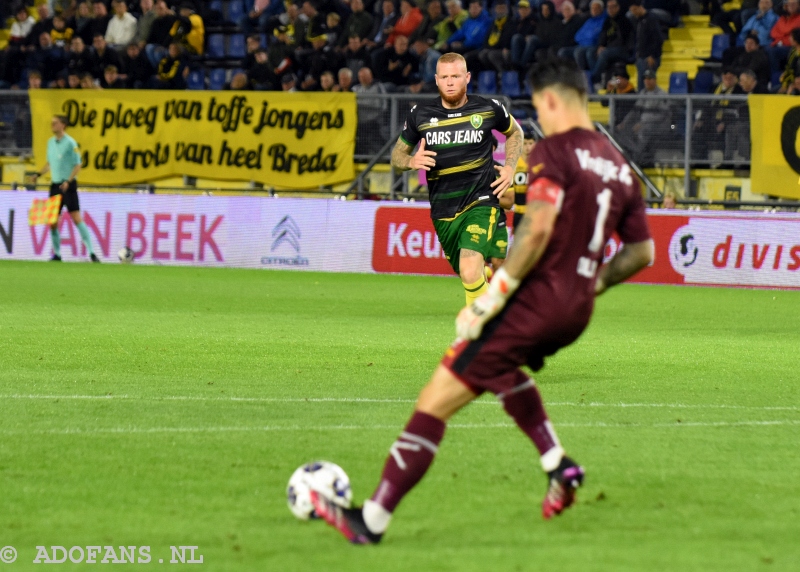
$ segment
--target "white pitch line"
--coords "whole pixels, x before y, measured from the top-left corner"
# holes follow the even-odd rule
[[[30,394],[9,394],[0,396],[0,400],[8,399],[55,400],[119,400],[142,401],[170,401],[235,402],[272,403],[377,403],[398,404],[415,403],[416,399],[360,398],[349,398],[323,397],[307,398],[253,397],[158,396],[134,396],[125,394],[115,395],[52,395]],[[800,411],[800,406],[753,406],[718,404],[645,403],[612,403],[590,402],[546,402],[545,406],[580,407],[639,408],[719,409],[778,411]],[[480,405],[497,405],[495,400],[478,400],[473,403]]]
[[[356,430],[368,431],[377,430],[401,430],[400,425],[345,425],[311,426],[291,425],[293,426],[235,426],[203,427],[132,427],[47,429],[37,430],[0,430],[0,435],[10,436],[31,435],[86,435],[117,434],[124,435],[170,433],[208,433],[321,431]],[[588,423],[558,423],[557,427],[582,428],[669,428],[692,427],[690,428],[761,426],[800,426],[800,420],[784,420],[770,421],[754,420],[752,421],[724,422],[683,422],[644,424],[640,423],[606,423],[602,422]],[[448,429],[479,429],[512,428],[514,424],[506,423],[484,424],[454,424],[448,424]]]

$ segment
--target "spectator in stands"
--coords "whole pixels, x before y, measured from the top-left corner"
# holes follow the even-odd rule
[[[74,36],[71,41],[69,58],[67,64],[68,72],[78,75],[92,71],[92,56],[89,50],[87,50],[82,38],[79,36]]]
[[[230,83],[226,89],[236,91],[247,90],[251,89],[246,73],[235,73],[232,78]]]
[[[460,29],[464,22],[468,17],[468,11],[462,8],[461,0],[446,0],[447,15],[435,28],[437,32],[437,37],[433,47],[438,51],[442,52],[447,41],[454,33]]]
[[[28,58],[28,67],[39,72],[43,85],[48,86],[59,74],[64,68],[66,64],[66,55],[64,50],[53,45],[52,39],[50,34],[46,32],[41,32],[39,39],[39,46]]]
[[[630,21],[620,8],[619,0],[608,0],[606,6],[608,17],[605,21],[599,37],[596,55],[587,52],[587,62],[591,67],[591,80],[595,83],[601,82],[606,71],[612,64],[619,61],[626,62],[631,57],[634,40],[634,29]]]
[[[393,0],[383,0],[382,5],[382,17],[380,21],[375,19],[370,35],[365,40],[365,45],[370,50],[375,48],[384,46],[389,36],[392,32],[398,16],[395,12],[395,6]]]
[[[732,105],[738,115],[737,119],[725,129],[725,159],[734,163],[750,159],[750,128],[749,107],[746,101],[738,102]],[[752,70],[746,69],[739,74],[739,84],[744,94],[764,94],[768,93],[765,85],[760,85],[756,73]]]
[[[677,201],[676,203],[677,196],[675,192],[670,190],[665,192],[662,199],[661,209],[677,209]]]
[[[100,89],[98,84],[90,73],[86,73],[81,76],[80,83],[80,89],[91,90]]]
[[[326,17],[326,33],[328,45],[336,50],[338,43],[337,45],[339,39],[342,35],[344,27],[339,14],[335,12],[329,12]]]
[[[161,59],[166,55],[167,47],[172,40],[170,32],[177,19],[176,15],[168,6],[165,0],[155,0],[155,4],[154,8],[157,18],[153,21],[145,49],[145,53],[152,67],[156,68]]]
[[[91,59],[91,68],[90,72],[95,79],[99,79],[103,77],[105,68],[112,65],[118,69],[122,67],[118,53],[114,50],[109,48],[106,43],[104,34],[97,33],[93,39],[93,51]]]
[[[294,74],[296,70],[296,63],[293,46],[289,34],[289,27],[280,25],[273,30],[277,41],[273,41],[268,50],[268,58],[269,64],[275,76],[280,78],[288,74]]]
[[[316,91],[319,87],[320,76],[325,71],[329,71],[336,72],[343,64],[343,58],[327,45],[327,38],[325,34],[312,38],[312,52],[308,58],[307,63],[304,67],[306,73],[304,78],[300,85],[301,91]]]
[[[107,7],[104,0],[93,0],[93,17],[91,22],[89,25],[89,34],[92,39],[92,43],[96,34],[102,34],[104,37],[111,17],[108,13]]]
[[[599,41],[599,37],[607,15],[604,8],[604,4],[603,0],[591,0],[590,7],[590,16],[582,25],[577,32],[574,38],[577,44],[573,47],[562,48],[557,54],[561,57],[572,57],[578,64],[581,69],[588,69],[587,60],[587,54],[595,52]]]
[[[681,4],[680,0],[643,0],[643,5],[646,10],[651,13],[664,25],[670,27],[676,27],[680,22],[680,12]]]
[[[307,42],[312,42],[314,38],[317,38],[325,33],[326,29],[325,15],[320,13],[312,0],[305,0],[302,5],[302,13],[306,16],[307,20],[305,28],[305,38]]]
[[[476,52],[482,48],[492,25],[492,18],[484,9],[481,0],[470,0],[468,7],[468,17],[459,29],[449,38],[443,47],[443,51],[450,51],[462,54],[466,57],[471,52]]]
[[[547,52],[559,41],[562,25],[561,19],[555,11],[555,4],[550,0],[544,0],[539,7],[539,20],[536,25],[535,30],[535,44],[534,59],[540,60],[546,57]]]
[[[111,48],[121,51],[133,40],[136,34],[137,24],[136,18],[128,12],[127,5],[125,0],[113,0],[112,5],[114,13],[108,24],[105,36],[106,41]]]
[[[477,57],[480,69],[487,70],[493,70],[498,76],[510,65],[510,56],[511,40],[515,30],[511,18],[506,0],[497,0],[494,5],[494,18],[483,48],[478,52]]]
[[[757,8],[758,0],[743,0],[741,4],[741,9],[736,9],[725,11],[719,11],[712,15],[711,20],[711,24],[720,28],[731,37],[731,45],[735,44],[737,39],[737,35],[751,16],[757,12]]]
[[[669,101],[662,97],[667,94],[657,85],[655,71],[647,69],[644,73],[644,88],[638,92],[641,97],[635,102],[634,107],[623,119],[615,132],[618,141],[625,149],[631,153],[635,161],[641,164],[651,162],[657,145],[669,132],[671,116]]]
[[[42,33],[46,33],[49,35],[53,27],[53,20],[50,16],[50,10],[47,4],[42,4],[36,7],[38,17],[37,21],[32,27],[27,37],[26,42],[29,51],[35,50],[40,43],[40,38]]]
[[[43,79],[42,74],[38,71],[34,70],[29,72],[28,77],[28,90],[37,89],[41,89],[43,85]]]
[[[116,66],[110,65],[105,68],[103,77],[100,82],[101,87],[104,89],[125,89],[126,85],[123,79],[119,77],[119,71]]]
[[[421,23],[413,33],[409,37],[410,46],[414,44],[418,38],[423,38],[431,46],[437,41],[438,33],[436,28],[444,19],[441,0],[429,0],[426,9],[426,13]]]
[[[739,79],[739,83],[745,95],[754,94],[767,94],[768,92],[766,86],[760,83],[757,75],[752,69],[745,69],[740,74]],[[747,124],[749,129],[749,121]]]
[[[800,0],[785,0],[782,7],[784,13],[779,18],[769,34],[772,40],[770,45],[766,50],[768,55],[772,71],[777,71],[783,69],[790,51],[792,50],[791,34],[794,29],[800,28]]]
[[[338,39],[337,44],[340,51],[344,51],[348,44],[351,37],[357,36],[362,45],[365,43],[363,39],[367,37],[374,25],[374,20],[371,14],[365,12],[363,0],[351,0],[351,6],[352,12],[346,21],[342,33]]]
[[[577,14],[574,4],[569,0],[565,0],[561,5],[561,25],[559,29],[557,38],[547,51],[547,55],[554,56],[561,50],[565,48],[572,48],[577,45],[575,41],[575,35],[584,23],[586,18],[584,16]],[[543,58],[536,58],[541,60]]]
[[[388,137],[386,122],[383,117],[387,111],[387,104],[384,98],[358,97],[358,131],[368,133],[378,133],[382,141]],[[381,95],[386,94],[386,88],[380,83],[373,82],[372,69],[363,66],[358,73],[359,85],[353,86],[352,91],[359,95]],[[367,137],[358,137],[356,144],[356,154],[365,155],[374,151]]]
[[[354,35],[349,38],[348,44],[343,53],[343,56],[345,60],[345,66],[349,68],[355,76],[361,67],[371,64],[371,59],[366,48],[360,38]]]
[[[787,89],[786,94],[791,95],[796,95],[794,96],[800,95],[800,75],[796,75],[791,84]]]
[[[158,15],[154,8],[154,4],[153,0],[140,0],[141,15],[137,20],[136,32],[133,40],[143,49],[147,42],[152,26]]]
[[[10,30],[9,45],[18,48],[24,45],[26,38],[33,28],[36,23],[35,19],[30,15],[24,5],[20,4],[15,11],[15,18]]]
[[[635,18],[634,24],[635,28],[635,41],[634,56],[637,70],[640,91],[644,86],[645,71],[649,70],[653,71],[653,76],[660,65],[663,43],[663,38],[660,25],[657,18],[644,8],[641,0],[633,0],[630,5],[630,10]]]
[[[144,88],[147,84],[149,79],[154,74],[154,70],[148,59],[140,47],[138,43],[134,41],[127,46],[125,54],[122,57],[122,68],[126,76],[126,87],[137,89]]]
[[[697,103],[698,107],[693,126],[693,144],[692,155],[696,157],[707,157],[711,160],[716,156],[720,157],[719,163],[723,155],[726,127],[730,124],[734,123],[738,117],[737,107],[731,105],[731,101],[723,98],[719,98],[708,101],[701,101]],[[729,95],[740,95],[744,92],[738,84],[738,78],[734,70],[730,67],[722,67],[722,80],[714,89],[713,94],[718,96]]]
[[[63,17],[57,14],[53,19],[53,27],[50,33],[53,44],[55,46],[62,49],[67,49],[75,31],[71,28],[67,27],[66,23]]]
[[[606,86],[606,92],[610,95],[614,95],[635,94],[635,88],[630,81],[630,77],[623,63],[615,65],[612,73],[612,77],[608,82]],[[617,104],[617,110],[619,113],[619,104]],[[624,118],[624,114],[618,114]]]
[[[249,34],[255,31],[263,32],[267,29],[268,23],[271,18],[283,12],[283,4],[282,0],[251,0],[247,11],[237,23],[244,34]],[[281,10],[277,12],[270,10],[272,4],[280,5]]]
[[[742,70],[749,69],[755,72],[761,85],[765,86],[769,83],[771,76],[771,72],[768,57],[764,49],[760,47],[758,34],[751,32],[744,41],[744,48],[738,47],[731,48],[739,53],[732,62],[728,62],[723,58],[723,64],[729,63],[736,69]]]
[[[279,89],[279,78],[276,74],[273,67],[269,62],[267,49],[260,47],[255,51],[253,64],[248,68],[247,72],[248,80],[252,88],[256,90],[266,90],[271,91]]]
[[[773,27],[778,22],[778,16],[772,9],[773,5],[772,0],[759,0],[758,5],[758,10],[744,25],[740,33],[737,41],[737,45],[742,46],[748,34],[752,31],[756,32],[758,36],[760,44],[765,46],[770,44],[772,40],[770,34]]]
[[[0,54],[4,59],[5,66],[0,77],[0,82],[3,88],[19,83],[25,64],[26,52],[34,50],[28,44],[28,38],[37,23],[29,14],[24,5],[20,5],[15,12],[15,18],[10,31],[9,44],[5,52]]]
[[[296,87],[296,79],[294,74],[285,74],[281,80],[281,90],[285,92],[294,92],[298,91]]]
[[[790,35],[791,49],[788,55],[786,65],[780,79],[781,83],[778,93],[788,93],[795,81],[795,78],[800,77],[800,28],[795,28]]]
[[[183,2],[180,6],[178,17],[170,30],[170,35],[183,46],[183,52],[195,55],[202,55],[204,51],[205,33],[204,24],[202,19],[195,11],[192,2]]]
[[[76,72],[68,72],[67,81],[67,89],[81,89],[80,80],[80,75]]]
[[[76,35],[82,38],[85,45],[90,45],[92,40],[92,26],[93,22],[92,9],[92,4],[87,0],[79,2],[77,6],[76,13],[72,21]]]
[[[306,25],[305,16],[301,13],[296,3],[287,3],[286,12],[270,20],[270,29],[274,29],[280,26],[284,26],[287,30],[290,45],[295,46],[306,46],[305,27]]]
[[[52,13],[62,15],[66,20],[70,20],[75,13],[76,4],[76,0],[49,0],[49,3]]]
[[[248,70],[255,64],[255,54],[258,49],[262,48],[261,43],[261,39],[259,34],[251,34],[246,37],[245,46],[246,53],[241,65],[242,69]]]
[[[511,40],[510,52],[509,56],[511,65],[518,71],[522,72],[525,68],[533,59],[536,48],[536,41],[535,34],[536,20],[531,9],[530,4],[528,0],[519,0],[517,5],[518,17],[511,23],[514,29]]]
[[[345,67],[340,69],[337,74],[337,84],[332,91],[347,92],[352,91],[353,83],[352,81],[353,77],[353,73],[350,69]]]
[[[413,2],[413,0],[400,0],[400,15],[392,28],[392,32],[388,37],[386,41],[386,47],[393,45],[397,37],[402,35],[407,38],[414,33],[423,21],[424,17],[420,10]]]
[[[376,73],[378,81],[383,83],[387,91],[393,92],[411,84],[411,79],[417,68],[418,62],[417,57],[408,51],[408,37],[401,35],[397,35],[392,46],[382,51],[376,62]]]
[[[174,41],[169,46],[168,53],[159,63],[156,74],[151,80],[149,87],[152,89],[174,89],[179,90],[187,88],[185,79],[189,72],[183,53],[183,47],[180,42]]]
[[[327,70],[321,74],[320,78],[319,87],[319,91],[324,92],[333,92],[336,84],[335,82],[334,75],[331,71]]]
[[[419,36],[414,43],[413,49],[417,56],[418,60],[418,74],[415,82],[408,86],[409,93],[436,93],[438,90],[435,82],[436,66],[441,53],[429,46],[428,40],[423,36]]]

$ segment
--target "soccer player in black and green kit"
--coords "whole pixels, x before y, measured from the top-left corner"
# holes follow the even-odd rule
[[[464,59],[460,54],[448,53],[441,56],[437,62],[436,81],[441,97],[414,106],[392,153],[392,165],[400,170],[425,169],[427,173],[433,223],[444,252],[451,265],[461,278],[466,294],[467,306],[488,290],[483,267],[492,247],[493,236],[504,213],[498,199],[512,184],[515,169],[522,150],[523,139],[521,127],[498,100],[467,94],[466,89],[471,78]],[[507,135],[505,165],[495,168],[492,158],[492,129]],[[410,154],[419,141],[418,151]]]

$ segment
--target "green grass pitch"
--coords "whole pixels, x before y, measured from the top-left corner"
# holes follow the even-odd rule
[[[2,262],[0,272],[0,544],[16,547],[16,563],[0,565],[0,571],[35,570],[36,546],[151,546],[151,565],[116,565],[114,569],[147,569],[171,558],[170,546],[198,546],[206,571],[440,571],[800,570],[800,373],[800,292],[621,285],[599,299],[592,324],[579,342],[554,357],[535,377],[566,450],[586,467],[587,479],[576,506],[549,523],[540,518],[540,502],[546,487],[533,446],[511,423],[491,397],[484,397],[455,416],[429,474],[400,507],[382,546],[353,548],[324,523],[295,521],[285,505],[285,485],[294,468],[317,457],[340,463],[350,475],[357,503],[372,493],[389,448],[409,416],[416,396],[454,335],[454,318],[464,299],[458,279],[107,265]],[[66,562],[59,570],[95,569]]]

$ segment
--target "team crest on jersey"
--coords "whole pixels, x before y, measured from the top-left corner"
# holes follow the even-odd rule
[[[473,114],[470,119],[470,123],[475,129],[479,129],[481,126],[483,122],[483,118],[481,115],[477,114]]]
[[[430,120],[430,124],[433,126],[434,126],[438,124],[438,118],[434,117],[433,116]]]

